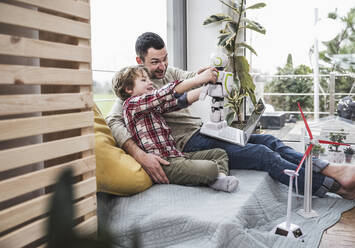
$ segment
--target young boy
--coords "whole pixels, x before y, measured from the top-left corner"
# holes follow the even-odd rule
[[[228,192],[234,191],[238,185],[238,180],[232,176],[226,176],[229,174],[227,153],[221,149],[216,149],[187,153],[183,153],[177,149],[169,127],[162,116],[165,113],[179,110],[198,100],[201,88],[190,90],[201,85],[206,82],[216,82],[217,72],[216,68],[209,68],[192,78],[181,81],[172,82],[157,90],[153,88],[153,83],[150,81],[148,69],[142,65],[138,65],[124,68],[117,73],[112,81],[115,94],[125,101],[123,107],[123,113],[126,126],[137,145],[148,153],[152,153],[161,157],[169,161],[170,165],[161,165],[171,183],[186,185],[207,185],[213,189]]]

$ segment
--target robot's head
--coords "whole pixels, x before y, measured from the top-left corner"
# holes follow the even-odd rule
[[[218,52],[211,54],[210,61],[211,62],[211,66],[218,68],[225,68],[227,66],[228,62],[228,57],[225,53],[221,52]]]

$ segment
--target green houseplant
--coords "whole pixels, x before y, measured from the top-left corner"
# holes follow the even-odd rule
[[[352,159],[352,157],[355,152],[355,150],[351,147],[350,146],[345,148],[344,147],[345,161],[348,163],[350,163]]]
[[[202,24],[206,25],[214,23],[223,23],[224,25],[219,34],[218,39],[218,45],[226,50],[230,62],[227,69],[233,72],[234,88],[229,94],[227,98],[228,102],[225,106],[229,108],[229,112],[225,118],[230,126],[237,116],[239,123],[243,120],[241,115],[244,98],[248,95],[255,107],[257,102],[254,91],[255,91],[255,85],[249,71],[249,65],[247,59],[243,56],[238,54],[241,48],[245,48],[249,50],[256,55],[257,55],[256,51],[249,45],[244,42],[239,41],[239,36],[247,29],[260,33],[265,34],[265,29],[258,23],[245,17],[246,10],[263,8],[267,5],[264,3],[257,3],[247,7],[245,5],[245,0],[241,0],[236,2],[218,0],[223,4],[229,8],[233,14],[229,15],[224,13],[220,13],[209,16]]]
[[[315,144],[317,145],[314,145],[312,149],[312,153],[314,157],[319,158],[319,155],[324,153],[325,151],[325,149],[319,144]]]
[[[331,141],[339,143],[344,143],[342,142],[346,139],[347,135],[344,131],[344,129],[340,129],[340,131],[338,132],[330,132],[329,137]],[[331,151],[340,152],[339,147],[341,145],[331,145],[331,143],[328,147],[329,151]]]

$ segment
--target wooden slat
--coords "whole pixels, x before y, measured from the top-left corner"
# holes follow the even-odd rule
[[[0,141],[31,136],[35,135],[61,131],[85,127],[92,126],[93,124],[94,115],[92,111],[87,111],[85,112],[75,113],[55,115],[35,117],[24,118],[20,118],[7,120],[0,120]]]
[[[45,68],[29,66],[7,65],[0,65],[0,84],[30,85],[92,85],[92,72],[89,70],[63,69],[57,68]]]
[[[80,1],[68,0],[52,1],[54,0],[15,0],[18,2],[26,3],[32,5],[36,7],[40,7],[48,10],[52,10],[57,12],[66,14],[85,19],[89,19],[90,17],[90,5],[86,3]]]
[[[84,47],[39,40],[14,36],[0,34],[0,54],[19,56],[41,58],[59,60],[63,60],[81,62],[87,62],[91,61],[91,51],[89,47]]]
[[[26,226],[8,234],[0,238],[0,247],[5,247],[5,248],[9,247],[13,248],[22,247],[43,237],[46,235],[46,230],[48,218],[44,218],[34,222]],[[91,197],[88,201],[84,200],[79,202],[75,204],[75,208],[78,210],[75,217],[79,217],[88,213],[96,209],[96,201],[95,197]],[[86,222],[81,223],[74,228],[79,231],[92,231],[95,226],[96,229],[97,221],[96,215],[91,221],[91,219]]]
[[[94,196],[91,196],[82,200],[75,204],[75,218],[82,217],[82,216],[94,211],[97,207],[97,202],[96,195],[92,195]]]
[[[0,212],[0,220],[1,218],[0,227],[0,233],[6,230],[14,227],[36,217],[48,212],[48,205],[50,198],[53,194],[47,194],[23,203],[4,210]]]
[[[2,237],[0,237],[0,247],[11,248],[18,248],[22,247],[45,236],[46,232],[46,225],[47,217],[46,219],[42,219],[25,226],[22,228],[8,234]]]
[[[0,96],[0,115],[7,115],[29,113],[61,110],[80,109],[87,108],[93,105],[93,98],[91,93],[67,93],[63,94],[46,94],[38,95],[40,94],[31,95],[33,94],[23,95],[6,95]]]
[[[17,168],[22,166],[47,160],[71,154],[75,153],[80,152],[94,148],[94,137],[93,133],[88,135],[75,137],[58,140],[32,145],[26,146],[10,149],[0,151],[0,160],[1,162],[0,171],[5,171],[11,169]]]
[[[33,10],[15,6],[3,3],[0,3],[0,23],[4,23],[29,28],[61,34],[82,38],[86,39],[90,39],[90,25],[86,23],[72,20],[65,18],[57,16],[39,12],[37,10]]]
[[[81,46],[86,47],[90,47],[90,44],[88,40],[86,39],[79,39],[78,41],[78,45]],[[81,128],[81,133],[82,135],[86,135],[93,132],[93,128],[91,127]],[[82,93],[91,92],[92,90],[91,86],[80,86],[80,92]],[[90,63],[79,63],[79,69],[87,69],[91,68]],[[82,152],[82,157],[90,156],[94,154],[94,150],[88,150]],[[94,172],[89,172],[87,173],[82,175],[82,179],[84,180],[91,177],[95,176]],[[95,213],[91,213],[83,217],[85,221],[89,219],[93,216],[97,214]]]
[[[95,177],[91,177],[76,184],[77,187],[74,190],[74,195],[75,199],[91,194],[96,192],[97,187],[96,183],[96,179]]]
[[[76,230],[81,234],[84,235],[89,235],[93,234],[97,232],[97,216],[94,216],[81,223],[76,226],[75,229]]]
[[[66,168],[72,168],[74,171],[74,175],[80,175],[90,171],[94,171],[96,166],[95,161],[95,156],[92,156],[72,161],[56,166],[26,174],[5,180],[0,182],[0,202],[16,197],[21,195],[50,185],[55,184],[59,174]]]
[[[7,230],[32,219],[47,213],[49,209],[48,210],[49,205],[48,204],[53,194],[46,194],[31,200],[4,210],[0,212],[0,220],[1,218],[0,227],[0,232]],[[89,212],[93,210],[93,206],[94,204],[96,209],[96,197],[92,197],[90,198],[84,198],[90,200],[86,202],[90,205],[86,206],[87,204],[79,205],[80,208],[90,209],[86,210],[85,213]],[[75,194],[76,199],[85,195],[81,195]],[[77,185],[73,185],[74,192],[78,187]],[[85,212],[81,210],[80,210],[80,212]]]

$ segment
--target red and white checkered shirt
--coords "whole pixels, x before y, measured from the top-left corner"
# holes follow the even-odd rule
[[[150,93],[131,97],[126,100],[123,105],[123,112],[125,124],[133,139],[139,147],[148,153],[152,153],[161,157],[180,157],[184,154],[178,150],[177,150],[175,141],[171,134],[171,131],[162,115],[164,113],[175,111],[187,106],[186,93],[182,101],[180,96],[175,93],[174,88],[180,81],[175,81],[175,82],[167,84],[163,87]]]

